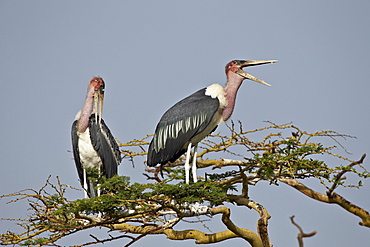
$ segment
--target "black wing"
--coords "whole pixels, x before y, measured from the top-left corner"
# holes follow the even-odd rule
[[[168,161],[173,162],[181,156],[186,150],[184,147],[192,138],[206,129],[219,107],[219,103],[218,99],[205,95],[205,87],[177,103],[167,111],[164,114],[160,120],[156,128],[155,133],[148,150],[147,163],[150,166],[154,166],[158,164],[166,164]]]
[[[95,113],[90,116],[89,122],[90,136],[92,144],[94,148],[97,152],[102,161],[102,173],[106,178],[110,178],[117,174],[118,166],[121,161],[121,155],[119,150],[118,145],[106,124],[102,118],[101,123],[101,129],[95,122]]]
[[[75,163],[80,181],[80,182],[83,187],[83,173],[84,169],[83,168],[80,160],[78,143],[77,128],[77,120],[75,120],[72,125],[71,133],[72,141],[73,154]]]

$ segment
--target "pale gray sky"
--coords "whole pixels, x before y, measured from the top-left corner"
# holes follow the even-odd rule
[[[0,108],[2,115],[0,126],[0,162],[2,170],[0,174],[0,194],[6,194],[26,188],[40,189],[49,175],[59,176],[63,183],[79,187],[77,174],[71,153],[70,128],[76,112],[81,109],[89,80],[96,75],[103,77],[106,83],[104,118],[116,138],[124,142],[153,133],[159,118],[174,103],[199,89],[216,82],[221,84],[225,82],[224,67],[227,62],[236,59],[277,59],[280,63],[252,68],[248,72],[273,85],[269,87],[246,81],[239,91],[235,110],[232,119],[243,121],[245,130],[266,126],[265,120],[281,123],[291,122],[307,131],[330,129],[358,137],[341,143],[353,153],[349,157],[357,161],[364,152],[369,154],[370,138],[368,59],[370,55],[370,2],[364,1],[232,1],[17,1],[4,0],[0,2],[0,69],[1,73]],[[358,226],[359,219],[335,205],[327,205],[314,201],[283,185],[276,187],[260,182],[250,193],[252,198],[265,206],[272,216],[269,225],[270,238],[274,246],[297,246],[297,229],[290,223],[289,216],[294,215],[305,231],[318,231],[317,236],[305,240],[306,246],[365,246],[370,240],[369,229]],[[352,202],[370,211],[370,182],[366,181],[362,189],[339,189],[340,193]],[[125,159],[119,167],[119,174],[130,176],[132,181],[143,181],[143,159],[135,159],[135,168]],[[257,216],[254,211],[234,209],[232,217],[239,226],[254,229]],[[166,246],[195,246],[194,241],[174,242],[159,236],[150,236],[139,241],[136,246],[151,244]],[[0,200],[2,218],[26,216],[26,203],[5,205],[6,200]],[[82,232],[76,237],[67,238],[58,244],[64,245],[80,244],[91,239],[88,232]],[[224,230],[216,216],[213,221],[205,223],[214,231]],[[245,241],[234,239],[214,246],[238,245]],[[13,227],[1,221],[0,228],[2,232]],[[104,246],[125,245],[126,241],[104,244]],[[199,224],[183,227],[206,230]],[[106,230],[93,231],[101,237],[106,236]],[[83,196],[83,192],[70,194],[71,199]],[[223,134],[229,133],[223,124],[218,130]],[[364,163],[369,167],[369,157]]]

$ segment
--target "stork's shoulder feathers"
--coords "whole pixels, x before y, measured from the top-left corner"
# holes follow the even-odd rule
[[[224,87],[223,87],[219,84],[215,83],[207,87],[205,91],[205,95],[207,95],[213,98],[217,98],[218,99],[220,104],[219,107],[222,109],[227,106],[226,91],[225,93]]]

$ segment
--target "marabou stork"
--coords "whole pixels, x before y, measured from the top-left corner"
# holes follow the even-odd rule
[[[91,79],[88,87],[86,99],[83,108],[77,114],[73,123],[71,132],[72,136],[73,153],[75,162],[81,185],[82,185],[85,191],[85,198],[100,195],[100,189],[96,190],[95,187],[98,185],[93,183],[89,180],[90,175],[86,172],[85,168],[97,168],[105,178],[110,178],[116,174],[117,174],[117,168],[121,161],[121,155],[117,144],[109,129],[102,118],[102,114],[104,97],[104,90],[105,84],[102,78],[98,77],[95,77]]]
[[[238,90],[244,80],[248,79],[270,86],[270,85],[244,71],[242,68],[252,66],[277,62],[276,60],[234,60],[227,64],[225,69],[227,80],[225,88],[218,84],[213,84],[206,88],[201,89],[177,103],[164,113],[156,128],[155,133],[148,150],[147,161],[147,166],[155,166],[158,164],[164,165],[168,162],[173,162],[186,152],[185,171],[185,183],[189,184],[190,156],[191,147],[194,147],[192,167],[193,181],[197,182],[196,168],[197,144],[204,138],[216,129],[220,123],[229,119],[233,111]]]

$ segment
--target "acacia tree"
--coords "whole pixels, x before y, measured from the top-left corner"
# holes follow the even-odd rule
[[[194,239],[197,244],[207,244],[225,241],[232,238],[243,238],[252,247],[271,246],[268,234],[268,222],[270,215],[265,207],[249,197],[249,190],[260,181],[269,181],[271,185],[284,183],[299,191],[304,195],[321,202],[338,205],[361,220],[359,224],[365,227],[370,227],[370,216],[368,212],[347,200],[334,191],[340,186],[359,188],[362,184],[361,179],[369,177],[369,173],[362,165],[365,154],[356,162],[334,153],[336,146],[325,146],[319,143],[325,137],[339,144],[338,139],[351,137],[334,131],[306,132],[291,124],[278,125],[269,122],[267,127],[254,130],[244,131],[240,122],[237,130],[234,124],[230,127],[230,135],[212,135],[201,143],[202,150],[198,155],[198,168],[207,170],[205,177],[198,177],[198,182],[188,185],[183,182],[184,172],[182,168],[184,161],[180,159],[163,167],[154,169],[147,169],[144,175],[149,183],[131,183],[129,177],[119,176],[107,179],[96,176],[97,182],[106,193],[98,197],[70,201],[65,197],[66,190],[73,188],[60,182],[53,184],[48,180],[40,190],[28,189],[1,197],[11,198],[10,202],[14,203],[23,200],[28,200],[32,214],[26,219],[8,219],[22,227],[24,231],[0,233],[0,244],[5,245],[19,244],[32,246],[41,245],[58,246],[58,240],[86,229],[102,227],[119,232],[118,236],[107,236],[104,240],[91,236],[94,240],[78,246],[82,246],[129,238],[127,246],[148,235],[161,234],[172,240]],[[178,229],[178,222],[193,218],[198,219],[203,215],[218,215],[222,215],[220,224],[224,225],[225,231],[208,233],[192,229]],[[253,210],[258,213],[257,229],[248,229],[236,225],[230,218],[230,203]],[[148,136],[140,140],[134,140],[120,145],[124,156],[130,159],[145,155]],[[312,190],[303,183],[308,179],[318,179],[325,189],[325,194]],[[330,165],[318,159],[319,155],[334,157],[347,165]],[[232,155],[236,159],[210,159],[211,153],[226,152]],[[353,173],[359,179],[357,184],[347,184],[344,174]],[[303,246],[302,238],[312,236],[316,233],[305,234],[298,224],[294,223],[293,216],[291,220],[299,229],[299,244]],[[250,134],[258,134],[263,137],[261,141],[251,141]]]

